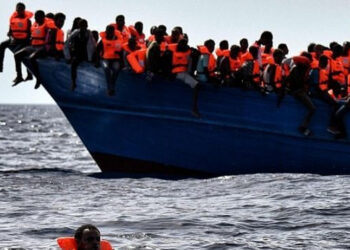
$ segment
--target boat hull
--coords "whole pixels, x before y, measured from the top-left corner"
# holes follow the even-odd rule
[[[255,91],[232,88],[217,88],[208,84],[202,84],[199,97],[199,107],[202,118],[196,118],[191,115],[192,89],[183,83],[176,80],[172,81],[156,78],[151,82],[147,82],[144,75],[135,75],[127,71],[121,71],[116,86],[116,96],[108,97],[103,70],[84,63],[79,67],[77,88],[74,92],[70,91],[70,65],[52,60],[41,60],[39,64],[44,86],[60,107],[88,150],[103,172],[134,173],[145,175],[159,174],[198,176],[209,176],[254,173],[306,173],[329,174],[350,174],[350,144],[348,140],[334,140],[326,130],[330,111],[328,106],[316,100],[317,111],[310,125],[314,135],[307,138],[299,134],[297,128],[307,110],[290,96],[286,96],[280,107],[277,107],[277,97],[273,94],[264,96]]]

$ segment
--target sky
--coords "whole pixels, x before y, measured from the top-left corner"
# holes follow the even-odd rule
[[[248,39],[250,44],[259,38],[262,31],[268,30],[273,33],[275,47],[280,43],[287,43],[291,55],[299,54],[311,41],[327,45],[332,41],[343,42],[350,39],[350,20],[349,16],[350,0],[215,0],[179,0],[175,1],[165,0],[83,0],[57,0],[53,1],[41,0],[35,0],[27,1],[23,0],[28,10],[35,11],[41,9],[47,12],[63,12],[67,16],[64,30],[70,29],[74,18],[79,16],[88,20],[90,30],[104,30],[106,26],[114,21],[116,16],[122,13],[125,17],[127,25],[133,24],[137,21],[143,21],[146,36],[148,36],[150,27],[154,25],[165,24],[169,31],[175,26],[182,26],[189,37],[189,43],[193,46],[201,44],[206,40],[210,38],[215,40],[217,45],[223,39],[229,40],[230,45],[238,44],[240,39],[244,37]],[[22,83],[15,87],[11,87],[12,81],[15,77],[15,67],[12,53],[7,50],[4,62],[4,72],[0,74],[0,103],[33,103],[40,104],[55,103],[42,86],[34,91],[34,81]],[[0,0],[0,41],[6,40],[9,22],[9,17],[14,10],[18,1],[10,0]]]

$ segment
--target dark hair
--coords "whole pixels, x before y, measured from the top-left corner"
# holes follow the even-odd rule
[[[227,50],[229,46],[229,44],[227,40],[222,40],[219,44],[220,49],[223,50]]]
[[[343,47],[341,45],[337,44],[335,44],[331,49],[333,53],[333,55],[338,56],[342,55],[343,51]]]
[[[155,34],[155,30],[158,28],[156,26],[152,26],[150,29],[150,34],[153,35]]]
[[[181,26],[177,26],[173,28],[176,29],[177,29],[182,36],[183,34],[183,30]]]
[[[258,47],[254,46],[250,46],[249,49],[249,53],[254,57],[252,58],[256,58],[258,55]]]
[[[82,18],[80,17],[76,17],[73,22],[72,26],[71,31],[75,31],[74,30],[79,28],[79,23]]]
[[[116,18],[116,23],[118,19],[122,19],[125,20],[125,19],[124,15],[118,15]]]
[[[161,24],[161,25],[158,26],[158,29],[162,30],[164,35],[168,35],[167,34],[166,30],[167,32],[167,27],[166,26]]]
[[[328,57],[324,55],[321,55],[319,58],[319,62],[320,64],[324,63],[326,66],[328,63]]]
[[[234,55],[238,56],[240,49],[241,48],[237,45],[232,45],[230,49],[230,54],[232,58],[232,55]]]
[[[60,13],[56,13],[54,16],[54,20],[57,20],[61,18],[65,20],[66,18],[66,17],[63,13],[59,12]]]
[[[248,40],[246,38],[242,38],[239,42],[241,46],[244,42],[245,43],[248,44]]]
[[[35,13],[35,18],[40,18],[40,17],[44,18],[45,16],[45,12],[41,10],[37,10]]]
[[[188,42],[187,39],[181,39],[178,43],[177,47],[177,51],[181,52],[185,52],[189,50]]]
[[[50,12],[45,15],[45,16],[50,19],[54,19],[55,15],[52,13]]]
[[[74,237],[77,242],[80,242],[82,239],[82,237],[84,230],[88,229],[89,230],[94,230],[100,233],[100,232],[97,227],[91,224],[87,224],[80,226],[75,232]]]
[[[340,44],[334,41],[332,42],[330,42],[329,47],[331,50],[332,50],[334,46],[338,45]]]
[[[88,27],[88,23],[87,20],[83,19],[81,19],[78,24],[78,26],[80,29],[82,25],[83,26]]]
[[[310,52],[314,52],[314,51],[316,44],[314,43],[310,43],[307,48],[307,50],[310,54]]]
[[[276,49],[275,51],[274,49],[273,56],[275,58],[283,58],[284,54],[282,50],[280,49]]]
[[[204,44],[206,47],[211,46],[215,47],[213,46],[215,46],[215,41],[211,39],[207,40],[206,40]]]
[[[261,39],[268,40],[272,40],[273,38],[273,36],[271,32],[269,31],[265,31],[261,34],[260,39],[263,40]]]
[[[313,59],[311,54],[307,52],[305,52],[305,51],[301,53],[301,56],[303,56],[309,59],[309,60],[311,63]]]
[[[283,50],[288,49],[287,45],[284,43],[282,43],[278,45],[278,49]]]
[[[25,9],[25,4],[21,2],[19,2],[16,4],[16,8],[20,8],[20,7],[24,9]]]

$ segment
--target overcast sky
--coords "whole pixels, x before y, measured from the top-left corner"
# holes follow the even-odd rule
[[[350,18],[349,14],[350,6],[350,0],[231,0],[179,0],[175,1],[165,0],[129,0],[125,1],[117,0],[57,0],[53,1],[41,0],[23,1],[29,10],[33,11],[41,9],[47,12],[64,12],[67,17],[64,30],[70,28],[74,17],[79,16],[88,19],[90,29],[104,30],[107,25],[115,20],[116,15],[125,14],[127,26],[141,20],[144,24],[145,34],[149,35],[149,28],[153,25],[165,24],[170,31],[174,26],[182,26],[184,30],[189,36],[190,44],[194,46],[209,38],[214,39],[218,45],[220,40],[227,39],[232,44],[237,44],[241,38],[246,37],[250,44],[259,37],[262,31],[269,30],[273,32],[275,46],[283,42],[289,46],[292,55],[304,50],[311,41],[327,45],[332,41],[342,42],[350,39]],[[11,87],[12,81],[15,77],[14,63],[12,54],[8,50],[5,56],[4,73],[0,73],[0,103],[55,103],[42,87],[38,90],[34,90],[34,81],[22,83],[16,87]],[[9,17],[14,10],[18,1],[8,0],[0,0],[0,41],[5,40],[8,27]]]

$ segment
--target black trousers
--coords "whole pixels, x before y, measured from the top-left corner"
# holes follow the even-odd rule
[[[7,39],[0,44],[0,66],[1,70],[3,68],[3,64],[5,52],[6,48],[7,48],[11,49],[14,53],[27,46],[28,44],[29,46],[29,42],[27,39],[21,40],[11,39]],[[15,59],[16,61],[16,58]],[[20,63],[19,64],[20,66]]]
[[[16,67],[16,71],[18,76],[22,76],[21,63],[25,57],[28,57],[33,68],[33,72],[36,77],[39,78],[39,72],[38,65],[36,61],[36,59],[41,58],[46,56],[46,50],[44,46],[26,46],[20,50],[15,53]]]
[[[300,126],[302,129],[308,128],[310,121],[312,117],[316,110],[316,108],[312,101],[304,89],[301,89],[294,91],[292,94],[296,100],[297,99],[300,102],[307,108],[307,112]]]

